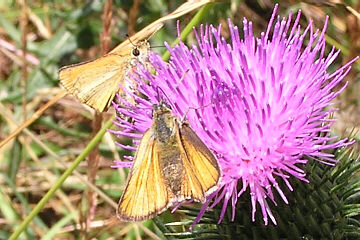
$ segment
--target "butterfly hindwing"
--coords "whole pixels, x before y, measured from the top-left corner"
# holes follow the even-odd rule
[[[183,159],[186,172],[185,177],[187,178],[186,185],[184,185],[184,193],[191,192],[192,194],[191,198],[192,198],[198,201],[205,201],[205,197],[211,193],[218,182],[220,177],[220,171],[218,163],[215,157],[211,152],[187,123],[183,123],[181,127],[179,133],[184,156]]]

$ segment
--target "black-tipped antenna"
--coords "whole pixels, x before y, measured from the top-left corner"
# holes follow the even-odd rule
[[[129,34],[126,34],[126,37],[133,46],[133,47],[137,47],[136,46],[131,40]]]
[[[127,33],[126,36],[129,41],[133,47],[132,54],[133,56],[138,57],[140,54],[140,52],[137,45],[134,44],[131,40],[129,35]]]

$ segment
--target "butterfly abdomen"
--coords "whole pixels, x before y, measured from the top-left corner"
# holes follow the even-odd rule
[[[166,187],[167,187],[169,192],[174,196],[180,195],[179,194],[181,190],[181,183],[183,178],[184,172],[184,167],[182,163],[181,155],[177,146],[168,146],[165,148],[167,149],[162,151],[162,156],[160,156],[160,167],[162,170],[163,178],[165,182]]]

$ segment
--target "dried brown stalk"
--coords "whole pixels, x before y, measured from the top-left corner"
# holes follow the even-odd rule
[[[110,48],[110,43],[111,37],[110,33],[112,17],[112,0],[107,0],[104,7],[103,18],[103,31],[100,35],[102,55],[104,55],[109,52]],[[99,167],[100,157],[98,147],[95,147],[89,155],[88,160],[88,181],[94,184],[96,179],[97,172]],[[89,227],[93,219],[94,219],[97,202],[97,194],[93,191],[90,188],[87,192],[88,206],[88,210],[85,223],[85,236],[89,231]],[[102,118],[102,113],[95,112],[94,118],[92,123],[93,133],[94,137],[101,128],[102,122],[103,116]]]
[[[128,33],[130,36],[134,34],[135,34],[136,31],[135,30],[136,20],[138,16],[139,8],[141,1],[142,0],[134,0],[133,6],[132,7],[129,12],[128,25]]]
[[[23,98],[22,107],[23,111],[22,114],[23,122],[25,122],[27,117],[26,104],[27,106],[27,97],[26,99],[27,93],[27,84],[28,86],[27,79],[27,62],[26,58],[27,48],[27,34],[28,18],[26,1],[24,0],[20,0],[19,5],[20,3],[21,9],[20,26],[22,30],[21,41],[22,58],[21,75],[22,79],[21,84],[24,91],[23,94]]]

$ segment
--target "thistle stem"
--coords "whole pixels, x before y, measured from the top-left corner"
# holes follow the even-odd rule
[[[198,25],[205,16],[206,16],[213,5],[215,3],[209,3],[205,5],[196,13],[196,14],[193,18],[187,25],[181,33],[180,36],[180,38],[183,42],[191,32],[192,30],[193,32],[193,27]],[[168,61],[170,57],[170,52],[168,51],[166,51],[163,55],[162,57],[164,61]],[[179,38],[177,38],[173,43],[171,46],[173,47],[175,44],[179,43]]]

